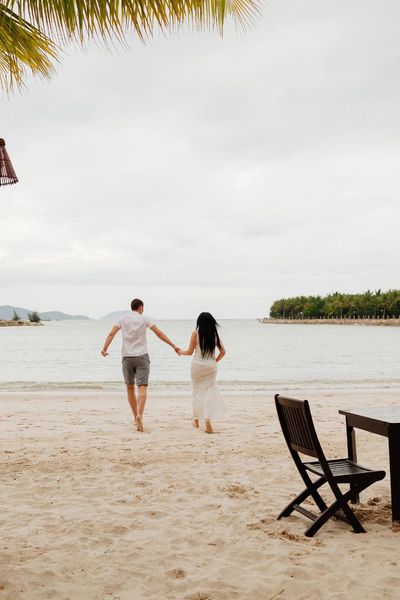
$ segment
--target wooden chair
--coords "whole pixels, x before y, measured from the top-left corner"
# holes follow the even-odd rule
[[[386,474],[384,471],[374,471],[361,466],[347,458],[327,460],[321,447],[314,426],[308,401],[289,398],[275,394],[275,401],[281,428],[290,452],[293,459],[306,487],[279,515],[278,519],[288,516],[295,510],[312,520],[313,524],[304,532],[306,536],[311,537],[333,516],[342,519],[352,526],[355,533],[366,532],[348,504],[350,499],[375,482],[384,478]],[[328,507],[317,490],[326,483],[328,484],[335,498],[334,502]],[[304,508],[301,504],[311,496],[320,511],[318,515]],[[303,462],[298,453],[317,458],[316,462]],[[338,484],[350,484],[352,489],[343,494]],[[318,479],[312,481],[308,472],[318,475]],[[342,511],[343,515],[337,512]]]

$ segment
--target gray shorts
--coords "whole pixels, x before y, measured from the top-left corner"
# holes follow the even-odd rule
[[[148,384],[150,368],[150,360],[148,354],[131,357],[122,357],[122,369],[124,380],[126,385],[143,385],[147,386]]]

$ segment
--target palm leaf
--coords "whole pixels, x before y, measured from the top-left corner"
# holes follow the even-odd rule
[[[25,18],[39,29],[52,36],[56,34],[65,38],[78,36],[81,41],[97,35],[104,37],[123,36],[129,28],[133,27],[140,38],[153,32],[154,24],[164,29],[181,24],[188,19],[200,27],[215,26],[222,31],[226,16],[230,15],[245,23],[259,12],[259,0],[2,0],[4,5]]]
[[[57,58],[58,51],[54,42],[25,20],[0,3],[0,87],[6,90],[11,89],[14,85],[22,86],[28,68],[33,74],[49,77],[53,70],[52,62]]]
[[[0,87],[7,90],[12,88],[13,84],[22,85],[27,68],[33,73],[49,76],[53,69],[52,65],[59,52],[58,44],[65,44],[72,40],[83,44],[91,38],[99,38],[105,43],[116,40],[123,44],[127,41],[128,34],[132,29],[140,39],[144,40],[152,35],[156,28],[162,31],[168,31],[178,27],[184,23],[206,29],[216,29],[222,34],[225,20],[228,15],[233,17],[242,26],[248,24],[259,12],[259,0],[0,0]]]

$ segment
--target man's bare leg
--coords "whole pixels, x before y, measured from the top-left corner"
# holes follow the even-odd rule
[[[139,431],[143,431],[143,428],[142,419],[146,402],[147,396],[147,386],[145,385],[142,385],[138,386],[138,414],[136,420],[137,426],[137,430]]]
[[[142,385],[138,386],[138,412],[141,417],[143,417],[144,410],[146,402],[147,396],[147,386],[145,385]]]
[[[127,395],[129,404],[134,417],[135,423],[138,413],[136,398],[135,393],[135,389],[134,385],[127,385]]]

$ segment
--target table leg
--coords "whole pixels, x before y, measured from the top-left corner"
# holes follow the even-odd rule
[[[346,429],[347,441],[348,459],[357,462],[356,441],[355,432],[354,427],[349,425],[347,417],[346,418]],[[359,503],[359,494],[354,491],[354,487],[354,486],[350,485],[350,489],[353,490],[351,497],[351,503]]]
[[[388,432],[389,452],[390,471],[391,491],[392,517],[392,521],[400,521],[400,427],[389,426]]]

